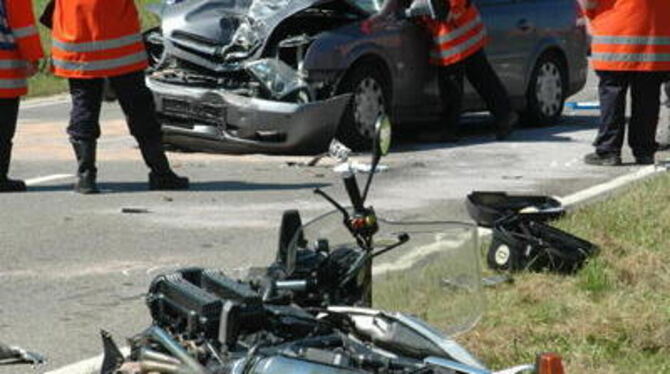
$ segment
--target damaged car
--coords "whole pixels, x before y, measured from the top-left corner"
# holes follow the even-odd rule
[[[431,40],[421,26],[404,16],[410,0],[165,0],[151,8],[160,18],[160,26],[144,32],[151,63],[146,82],[154,94],[165,142],[184,149],[234,153],[256,152],[273,153],[310,153],[323,150],[334,136],[354,149],[369,145],[375,121],[382,112],[388,114],[397,126],[414,126],[439,121],[442,110],[436,78],[436,68],[427,63]],[[487,52],[494,67],[505,84],[515,107],[535,123],[550,123],[560,118],[565,98],[582,88],[587,77],[586,35],[573,0],[522,0],[514,2],[495,0],[475,0],[485,20],[491,40]],[[484,110],[484,105],[469,86],[464,103],[467,110]]]

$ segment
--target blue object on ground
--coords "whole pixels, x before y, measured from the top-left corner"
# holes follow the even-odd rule
[[[598,109],[600,108],[600,104],[596,101],[591,101],[593,102],[566,102],[565,106],[569,109],[576,110],[591,110]]]

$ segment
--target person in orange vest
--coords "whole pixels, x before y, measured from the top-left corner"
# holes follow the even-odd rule
[[[55,75],[68,79],[72,103],[70,123],[67,130],[78,162],[78,180],[74,188],[79,194],[97,193],[96,142],[100,135],[99,117],[103,95],[104,79],[108,79],[117,96],[131,133],[137,141],[144,160],[149,169],[149,189],[154,190],[167,190],[188,189],[189,179],[176,175],[171,169],[162,147],[160,125],[156,119],[154,98],[144,82],[144,70],[148,65],[147,56],[143,42],[137,9],[133,0],[67,0],[56,2],[52,17],[52,70]]]
[[[479,49],[473,53],[464,60],[465,72],[466,78],[472,85],[485,103],[487,108],[495,119],[496,129],[496,139],[501,140],[506,139],[513,131],[519,120],[519,116],[513,109],[507,90],[490,64],[484,50],[484,45],[487,40],[485,27],[482,23],[481,17],[476,7],[468,0],[466,6],[471,7],[471,11],[478,13],[476,18],[472,20],[469,26],[475,28],[480,28],[484,31],[477,33],[477,38],[483,37],[485,40],[484,44],[477,42]]]
[[[594,142],[595,152],[585,155],[584,160],[585,164],[611,166],[621,165],[621,151],[626,130],[626,120],[625,116],[627,91],[630,87],[632,102],[632,111],[628,129],[628,141],[637,165],[653,164],[657,145],[655,140],[660,108],[660,90],[661,84],[670,68],[669,46],[670,34],[670,1],[644,0],[579,0],[585,15],[589,18],[592,35],[591,62],[599,78],[600,118],[599,130]]]
[[[27,190],[24,182],[20,180],[12,180],[7,177],[13,144],[12,140],[15,134],[20,101],[20,97],[27,93],[27,78],[35,74],[38,69],[38,62],[43,56],[43,52],[35,24],[31,1],[27,0],[0,0],[0,192],[21,192]]]
[[[429,17],[421,17],[420,20],[430,32],[433,40],[433,44],[429,57],[430,63],[438,66],[438,82],[445,115],[446,126],[442,129],[441,141],[458,141],[457,133],[462,107],[465,67],[464,60],[481,50],[486,43],[486,32],[476,9],[470,5],[470,0],[444,0],[448,9],[445,19],[436,19]]]

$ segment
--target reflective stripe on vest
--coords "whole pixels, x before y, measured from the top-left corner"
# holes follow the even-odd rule
[[[483,42],[486,37],[486,33],[483,28],[478,34],[468,39],[468,40],[453,47],[445,49],[440,49],[439,51],[431,50],[430,57],[440,59],[447,59],[449,58],[465,52],[476,45]]]
[[[670,45],[670,37],[664,36],[612,36],[594,35],[592,40],[593,50],[591,57],[595,64],[604,63],[665,63],[670,62],[670,53],[667,52]]]
[[[55,67],[66,70],[74,71],[89,72],[113,69],[135,64],[146,61],[148,57],[145,51],[142,51],[137,53],[118,58],[93,61],[87,62],[62,60],[62,59],[53,58],[52,63]]]
[[[104,76],[124,73],[137,67],[137,70],[143,69],[147,66],[139,66],[147,63],[148,57],[143,42],[143,36],[139,33],[133,33],[122,37],[111,39],[81,42],[70,42],[54,39],[52,45],[53,49],[52,58],[52,63],[55,73],[60,76],[71,77],[85,77]]]
[[[85,53],[86,52],[95,52],[128,46],[142,41],[143,39],[141,34],[133,34],[119,38],[100,41],[73,43],[65,42],[53,39],[53,46],[62,50],[69,52]]]
[[[0,90],[3,89],[18,89],[25,88],[27,87],[27,83],[26,79],[8,79],[0,78]]]
[[[670,45],[670,37],[656,36],[593,36],[592,43],[595,44],[613,44],[636,45],[648,46],[655,45]]]
[[[17,38],[23,38],[38,34],[37,28],[34,26],[26,26],[28,27],[16,28],[12,30],[12,34]]]
[[[455,39],[464,35],[469,31],[474,29],[482,24],[481,16],[477,15],[477,17],[471,20],[467,23],[459,28],[445,34],[439,35],[433,38],[436,45],[438,45],[449,42]]]
[[[670,53],[614,53],[599,52],[595,53],[592,53],[592,59],[597,61],[616,62],[670,62]]]
[[[17,59],[0,59],[0,69],[7,69],[5,70],[14,69],[23,69],[27,67],[27,63],[25,60]]]

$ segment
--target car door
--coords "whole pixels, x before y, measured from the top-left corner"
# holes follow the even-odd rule
[[[436,67],[429,63],[429,52],[432,41],[428,32],[417,20],[407,19],[404,15],[404,10],[409,4],[410,0],[387,0],[385,5],[392,9],[387,25],[386,32],[394,37],[386,40],[386,47],[392,57],[393,65],[393,98],[394,114],[399,122],[408,122],[439,116],[442,110],[436,82]]]
[[[527,61],[533,54],[538,39],[535,23],[535,0],[472,0],[479,10],[487,30],[489,42],[485,48],[486,53],[494,69],[507,89],[511,97],[524,97],[526,90],[526,81],[528,65]],[[466,88],[466,101],[472,102],[475,92],[469,84]],[[482,107],[480,100],[478,107]]]

